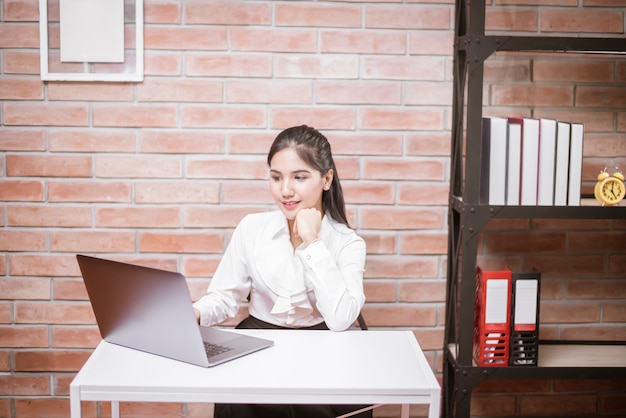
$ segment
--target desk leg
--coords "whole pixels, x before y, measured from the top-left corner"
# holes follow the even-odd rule
[[[401,407],[401,418],[409,418],[410,405],[408,404],[402,404]]]
[[[120,418],[120,414],[119,401],[111,401],[111,417],[114,418]]]
[[[76,386],[70,384],[70,414],[71,418],[81,418],[82,413],[81,408],[80,389]]]

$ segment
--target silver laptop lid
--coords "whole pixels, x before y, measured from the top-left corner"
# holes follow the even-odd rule
[[[166,271],[87,256],[78,254],[77,258],[102,338],[109,342],[163,356],[207,367],[208,361],[205,353],[199,328],[193,311],[191,299],[184,275],[179,273]]]

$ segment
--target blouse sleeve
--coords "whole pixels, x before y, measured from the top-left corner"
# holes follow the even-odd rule
[[[355,234],[339,249],[338,255],[334,258],[322,240],[314,241],[306,247],[296,251],[305,266],[305,280],[311,284],[314,290],[317,302],[316,307],[323,316],[327,326],[334,331],[342,331],[350,327],[357,318],[365,301],[363,289],[363,278],[366,250],[365,242]]]
[[[241,222],[234,231],[229,244],[208,287],[207,293],[192,305],[200,312],[200,324],[206,326],[218,325],[228,319],[234,318],[238,311],[241,302],[246,299],[250,291],[250,280],[246,263],[244,222]]]

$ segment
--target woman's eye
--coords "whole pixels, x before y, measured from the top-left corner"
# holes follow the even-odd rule
[[[295,179],[299,181],[302,181],[307,179],[307,177],[305,176],[296,176]]]

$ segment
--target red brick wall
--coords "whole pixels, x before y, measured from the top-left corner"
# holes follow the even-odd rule
[[[323,130],[331,141],[345,189],[351,221],[368,243],[365,318],[371,327],[413,329],[436,373],[441,372],[446,258],[454,7],[451,2],[391,1],[232,1],[223,2],[145,1],[145,82],[138,83],[41,82],[39,75],[38,0],[5,0],[0,3],[0,91],[2,127],[0,131],[0,345],[0,417],[69,416],[69,383],[100,339],[74,257],[78,251],[184,272],[194,298],[202,295],[234,227],[244,214],[272,208],[264,159],[270,142],[281,128],[306,122]],[[597,336],[607,339],[625,339],[626,222],[522,221],[499,222],[485,231],[484,257],[505,257],[521,268],[540,263],[548,278],[542,308],[543,329],[551,337]],[[539,58],[524,54],[500,54],[487,64],[486,106],[495,113],[534,114],[583,121],[586,125],[584,178],[586,189],[606,161],[626,168],[626,59],[609,56],[590,57],[549,55]],[[623,1],[571,1],[503,3],[487,11],[491,31],[624,36]],[[614,382],[584,386],[563,382],[513,383],[480,388],[473,405],[476,415],[542,414],[536,405],[545,405],[545,414],[561,413],[543,393],[556,392],[564,399],[582,395],[597,407],[598,414],[624,413],[622,388]],[[153,405],[124,405],[124,416],[162,416]],[[207,415],[207,405],[157,405],[192,416]],[[534,237],[529,247],[500,249],[500,243],[527,236]],[[580,290],[598,275],[606,278],[592,295]],[[90,415],[107,414],[108,405],[85,404]],[[398,416],[398,408],[386,407],[376,412],[380,416]],[[415,415],[425,415],[425,408],[413,407]],[[507,394],[493,394],[505,386]]]

